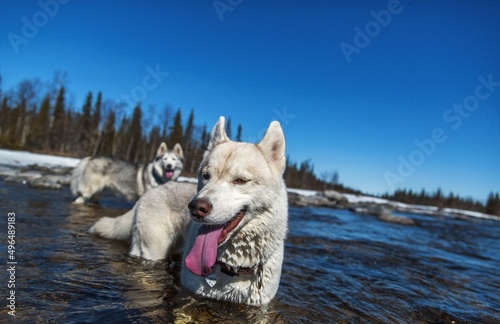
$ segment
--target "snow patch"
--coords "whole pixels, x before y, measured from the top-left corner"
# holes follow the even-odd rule
[[[10,150],[0,149],[0,164],[21,167],[36,164],[40,166],[51,167],[59,166],[68,167],[75,167],[81,160],[77,158],[64,157],[42,154],[23,151],[14,151]]]
[[[181,182],[198,183],[198,180],[195,178],[189,177],[179,176],[177,180],[177,181]]]
[[[317,191],[301,189],[288,188],[287,191],[291,193],[295,193],[299,195],[308,197],[317,195]]]
[[[389,202],[388,200],[380,198],[365,196],[356,195],[352,194],[343,194],[349,203],[365,203],[384,204],[388,204]]]

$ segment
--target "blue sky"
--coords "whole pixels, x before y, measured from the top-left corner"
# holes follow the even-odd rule
[[[287,152],[295,162],[311,159],[318,175],[325,171],[337,170],[343,184],[375,194],[402,188],[450,191],[483,200],[490,191],[500,188],[500,1],[375,1],[365,2],[343,1],[249,1],[241,0],[201,1],[89,1],[66,0],[17,1],[0,1],[0,71],[4,91],[15,88],[20,81],[37,77],[44,81],[52,80],[55,71],[66,71],[68,76],[69,102],[79,110],[88,91],[102,91],[105,98],[122,101],[125,95],[141,99],[143,108],[153,104],[160,108],[167,104],[176,109],[181,107],[185,118],[193,107],[197,124],[211,127],[219,115],[231,117],[234,133],[237,124],[243,124],[243,140],[256,141],[272,119],[282,121],[287,142]],[[160,77],[151,77],[144,83],[151,70],[160,70]]]

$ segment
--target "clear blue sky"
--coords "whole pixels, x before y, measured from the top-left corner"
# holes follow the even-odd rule
[[[272,119],[281,120],[287,140],[287,152],[294,161],[312,160],[316,173],[338,170],[341,183],[371,193],[382,193],[398,187],[433,190],[440,186],[445,193],[453,192],[483,200],[490,191],[500,189],[500,1],[495,1],[316,1],[250,1],[244,0],[200,1],[69,1],[54,8],[56,0],[28,1],[0,1],[0,71],[4,91],[15,88],[21,80],[37,78],[50,82],[56,70],[68,72],[69,102],[79,110],[88,91],[102,91],[105,98],[117,101],[134,91],[144,107],[154,104],[160,108],[167,104],[176,109],[180,107],[186,118],[191,108],[195,109],[195,123],[211,127],[219,115],[231,117],[234,133],[237,124],[242,123],[244,140],[255,141]],[[160,70],[159,83],[152,78],[144,79],[149,73],[147,67]]]

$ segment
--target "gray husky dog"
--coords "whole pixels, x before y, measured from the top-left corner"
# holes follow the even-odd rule
[[[106,190],[110,190],[117,195],[129,201],[135,201],[148,190],[152,188],[170,181],[175,181],[181,174],[184,164],[184,157],[182,148],[179,143],[174,146],[173,150],[168,150],[166,143],[161,143],[157,151],[155,159],[150,164],[137,166],[127,162],[115,159],[104,157],[87,157],[81,160],[79,164],[74,168],[71,178],[70,187],[73,196],[76,197],[75,203],[81,203],[94,202],[98,200],[101,193]]]
[[[284,245],[288,224],[288,209],[286,188],[283,178],[285,167],[285,139],[279,123],[275,121],[270,124],[262,140],[257,144],[244,143],[231,141],[225,133],[224,117],[220,117],[212,131],[210,141],[198,171],[198,185],[170,182],[146,192],[129,212],[117,218],[103,217],[95,223],[90,232],[111,239],[132,239],[130,255],[152,260],[163,259],[176,252],[183,251],[181,278],[182,285],[197,294],[214,299],[259,306],[269,303],[278,290],[284,253]]]

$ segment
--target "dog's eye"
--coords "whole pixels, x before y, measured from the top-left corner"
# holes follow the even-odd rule
[[[237,185],[241,185],[246,184],[249,180],[242,178],[238,178],[233,180],[233,184]]]
[[[202,173],[202,178],[205,180],[209,180],[210,178],[210,174],[206,172]]]

